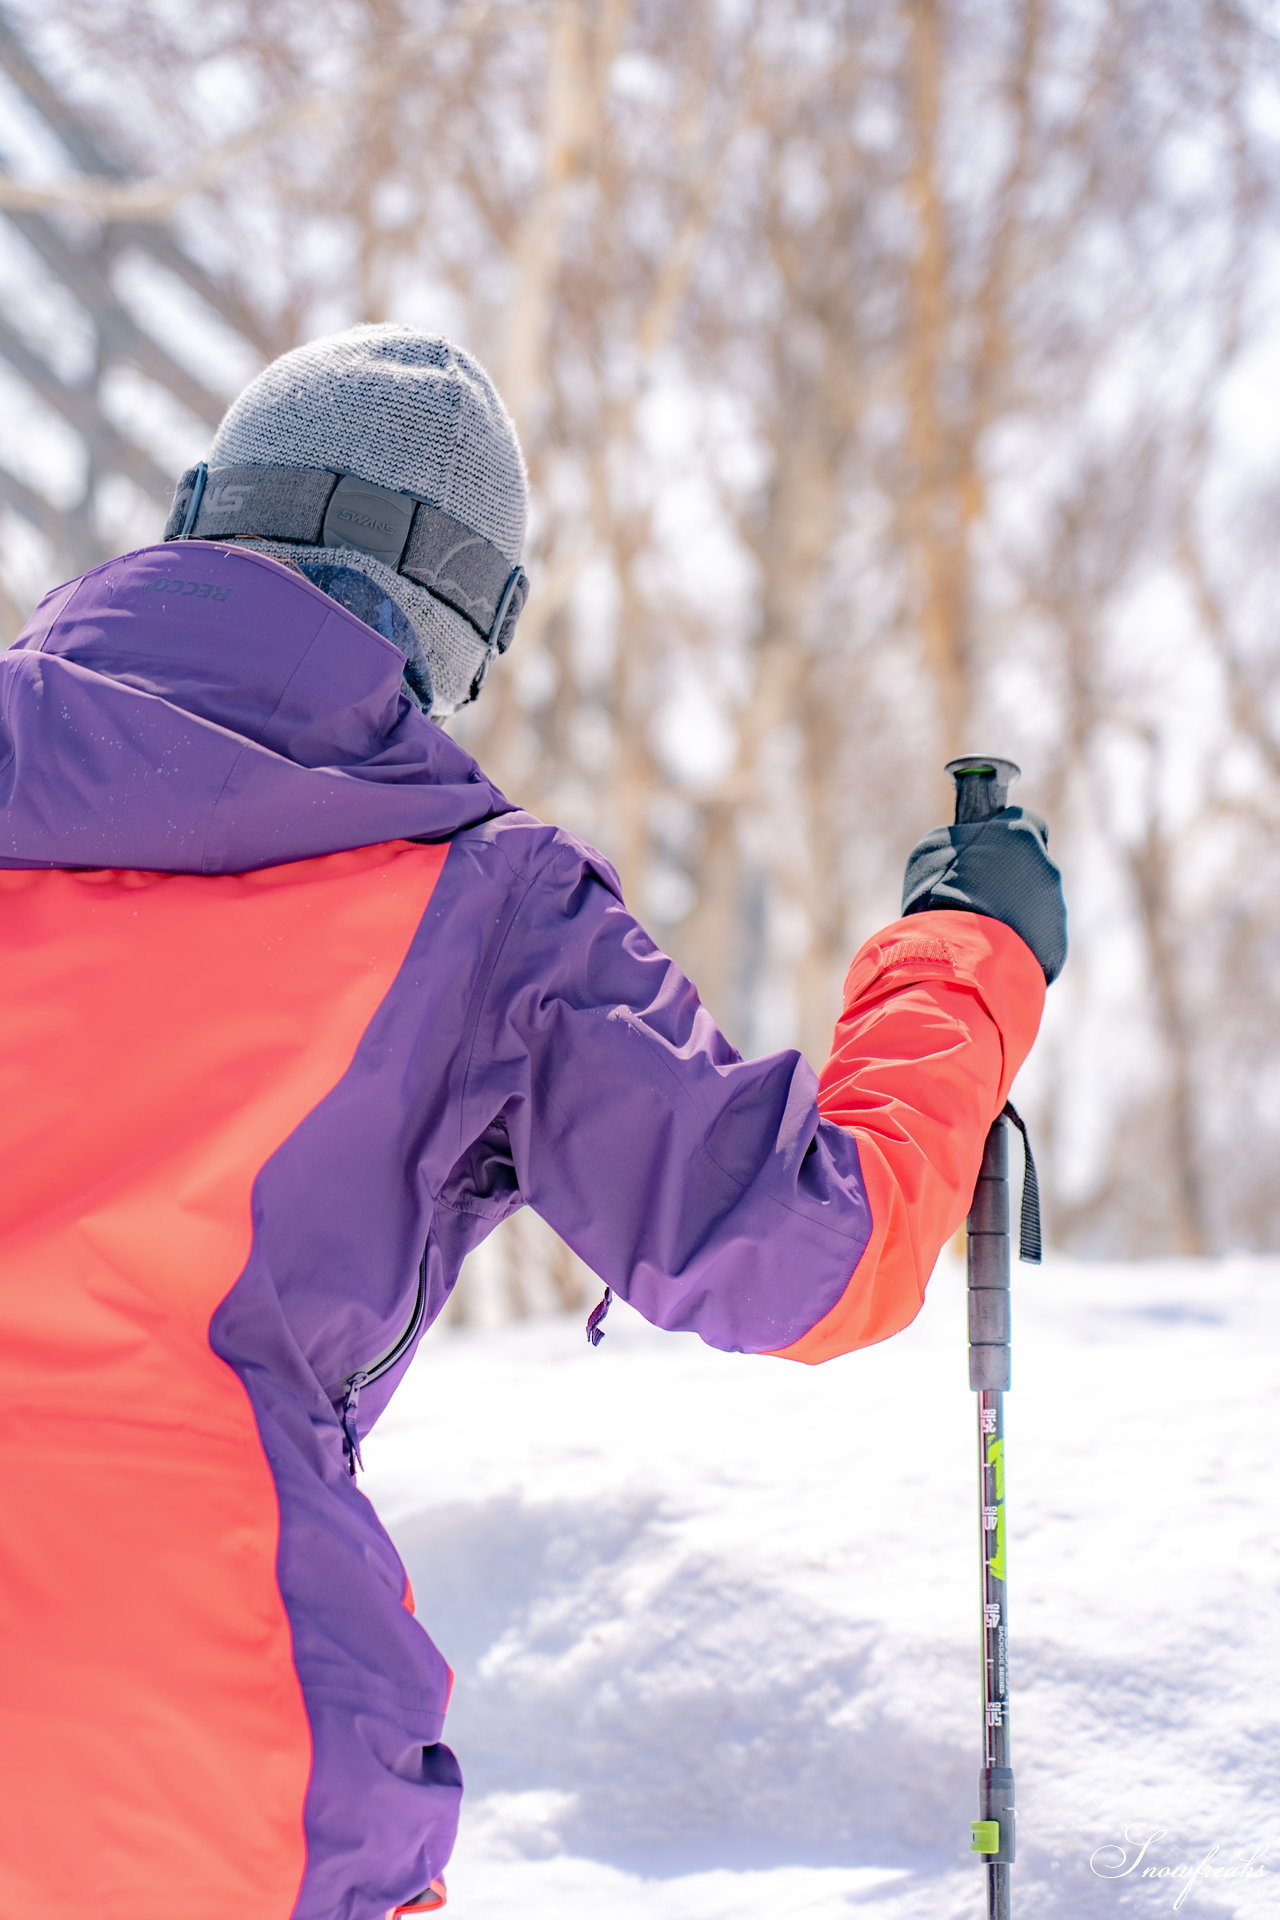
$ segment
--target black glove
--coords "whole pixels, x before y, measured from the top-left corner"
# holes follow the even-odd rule
[[[937,829],[923,838],[910,854],[903,883],[903,915],[928,910],[965,910],[987,915],[1008,925],[1029,945],[1050,983],[1060,974],[1067,954],[1066,909],[1060,872],[1047,854],[1048,827],[1040,817],[1017,807],[1007,807],[985,820]]]

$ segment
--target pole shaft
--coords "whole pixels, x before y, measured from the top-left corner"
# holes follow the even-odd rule
[[[1010,1920],[1010,1871],[1016,1854],[1013,1776],[1009,1761],[1005,1490],[1003,1394],[1010,1384],[1010,1291],[1011,1259],[1007,1127],[998,1117],[987,1133],[979,1176],[967,1221],[967,1258],[970,1386],[978,1393],[979,1487],[981,1579],[981,1682],[983,1721],[983,1764],[980,1786],[980,1820],[975,1823],[974,1848],[984,1856],[986,1870],[987,1920]],[[947,763],[956,788],[955,824],[975,826],[1006,806],[1009,786],[1020,774],[1016,764],[994,756],[971,756]]]
[[[999,1847],[985,1850],[988,1920],[1008,1920],[1010,1909],[1010,1869],[1015,1853],[1013,1776],[1010,1768],[1003,1393],[1010,1383],[1010,1293],[1011,1258],[1007,1126],[1000,1118],[989,1129],[967,1229],[967,1263],[970,1347],[970,1381],[978,1396],[979,1498],[981,1591],[981,1689],[983,1724],[983,1763],[980,1786],[980,1820],[998,1827]]]
[[[1004,1395],[1009,1382],[1009,1142],[1004,1119],[993,1119],[983,1144],[983,1160],[967,1221],[967,1266],[969,1270],[969,1384],[979,1397],[979,1521],[983,1577],[983,1776],[979,1790],[979,1818],[973,1822],[973,1848],[986,1861],[986,1920],[1009,1920],[1009,1870],[1014,1862],[1013,1773],[1009,1767],[1009,1622],[1007,1618],[1004,1507]],[[977,826],[1003,809],[1020,768],[996,755],[969,755],[945,764],[956,785],[956,826]]]

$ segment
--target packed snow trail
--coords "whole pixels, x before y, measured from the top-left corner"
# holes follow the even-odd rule
[[[575,1319],[432,1337],[368,1447],[366,1485],[406,1556],[422,1618],[459,1674],[447,1731],[469,1783],[449,1907],[462,1920],[752,1920],[977,1920],[983,1874],[967,1848],[977,1769],[975,1419],[966,1374],[963,1276],[950,1264],[936,1275],[922,1319],[896,1340],[816,1370],[715,1354],[691,1338],[657,1334],[619,1304],[595,1353]],[[1186,1920],[1280,1914],[1280,1671],[1275,1498],[1280,1261],[1048,1266],[1015,1273],[1014,1383],[1008,1413],[1013,1742],[1020,1815],[1014,1911],[1028,1920],[1176,1912]]]

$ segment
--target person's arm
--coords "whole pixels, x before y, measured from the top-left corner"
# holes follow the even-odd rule
[[[610,1286],[658,1326],[691,1330],[716,1347],[816,1360],[888,1337],[917,1313],[930,1267],[970,1201],[985,1132],[1036,1030],[1044,977],[1019,938],[993,922],[960,912],[921,917],[876,937],[853,962],[833,1057],[821,1084],[797,1052],[743,1062],[718,1030],[688,981],[623,907],[607,869],[562,835],[529,889],[504,938],[473,1057],[479,1084],[497,1073],[508,1091],[501,1113],[521,1194]]]
[[[1036,1035],[1047,988],[1041,966],[1020,937],[994,919],[961,910],[921,913],[893,924],[863,946],[845,979],[844,1007],[819,1089],[819,1111],[848,1130],[856,1143],[873,1233],[842,1297],[801,1339],[780,1350],[782,1357],[814,1363],[885,1338],[915,1317],[938,1254],[963,1220],[973,1196],[986,1133]]]

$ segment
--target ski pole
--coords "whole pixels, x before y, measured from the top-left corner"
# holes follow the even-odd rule
[[[1011,1867],[1015,1858],[1014,1783],[1009,1754],[1003,1393],[1010,1385],[1010,1282],[1011,1266],[1007,1128],[1002,1115],[990,1126],[966,1229],[970,1387],[978,1393],[983,1763],[980,1779],[980,1816],[972,1826],[972,1849],[986,1861],[986,1920],[1009,1920]],[[1013,762],[991,757],[970,757],[949,762],[946,770],[956,783],[955,823],[980,822],[1005,806],[1009,787],[1021,771]]]

